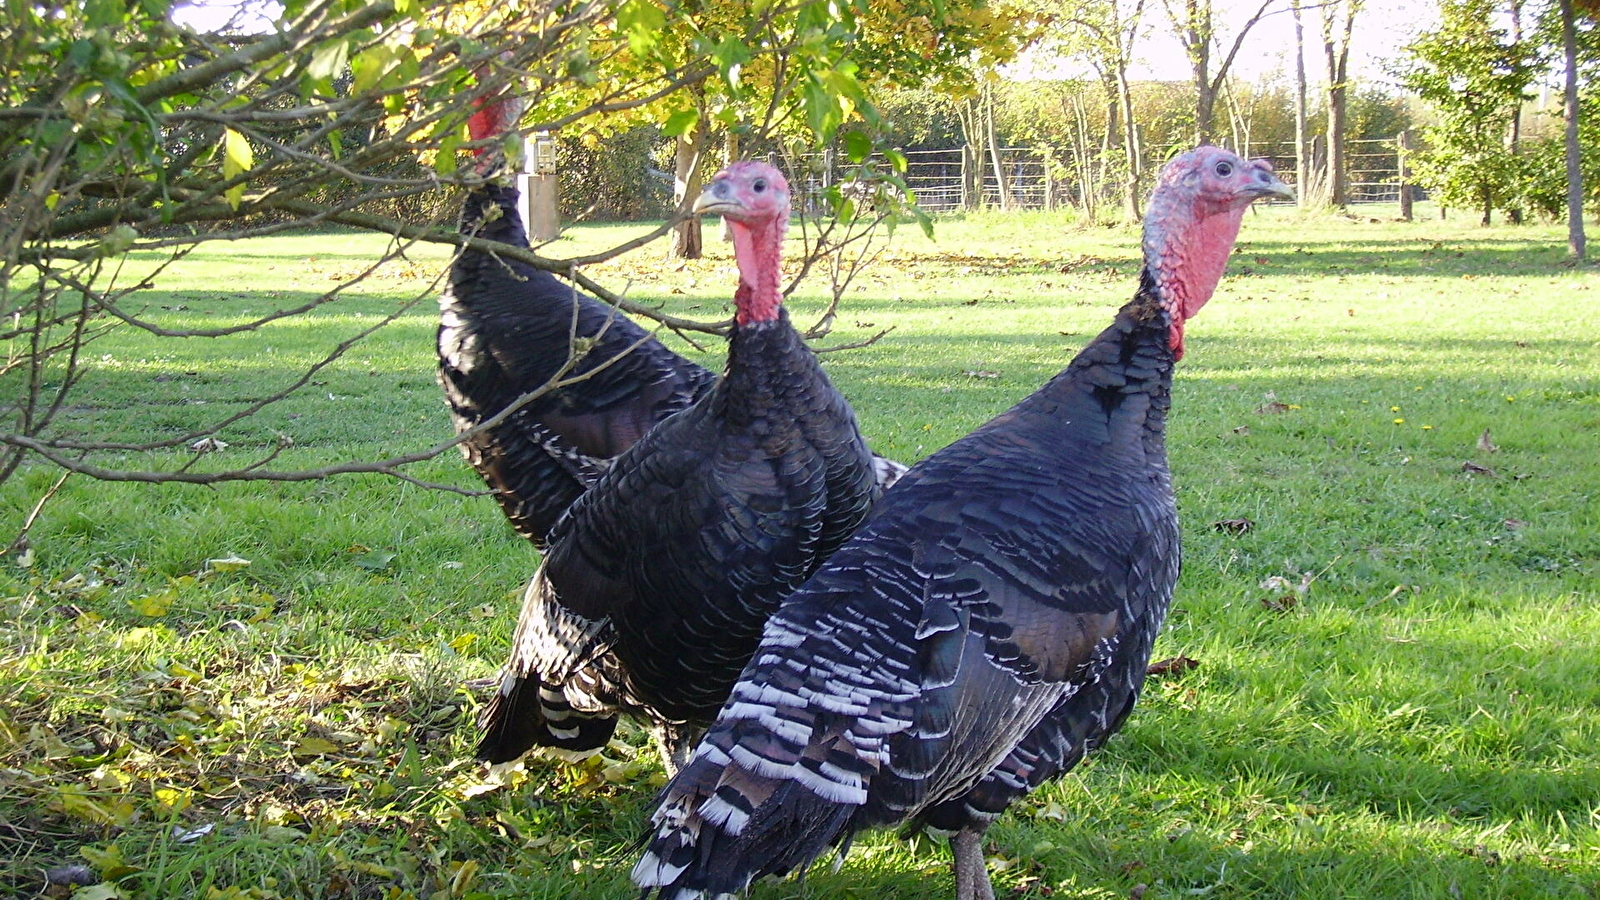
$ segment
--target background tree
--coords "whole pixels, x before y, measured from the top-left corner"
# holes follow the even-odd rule
[[[1517,157],[1510,152],[1506,141],[1513,115],[1525,98],[1536,71],[1536,55],[1527,43],[1514,42],[1493,20],[1494,4],[1488,0],[1441,0],[1439,29],[1424,34],[1407,47],[1412,59],[1401,73],[1402,82],[1432,106],[1439,123],[1426,129],[1429,147],[1415,159],[1419,181],[1436,192],[1442,204],[1479,208],[1483,225],[1490,223],[1494,209],[1516,203],[1521,175]]]
[[[1321,29],[1326,66],[1328,169],[1327,180],[1329,200],[1334,207],[1343,208],[1348,202],[1348,168],[1346,160],[1346,132],[1349,54],[1355,17],[1362,7],[1362,0],[1323,0],[1321,7]]]
[[[1574,260],[1582,264],[1586,258],[1586,238],[1583,219],[1583,188],[1582,151],[1580,143],[1580,119],[1578,65],[1577,15],[1574,9],[1574,0],[1559,0],[1558,9],[1561,31],[1564,91],[1564,128],[1563,157],[1566,180],[1565,212],[1569,233],[1569,252]]]
[[[1108,150],[1120,158],[1123,205],[1127,219],[1136,220],[1141,217],[1143,163],[1138,126],[1129,74],[1136,46],[1145,29],[1144,12],[1145,0],[1111,0],[1096,4],[1063,3],[1054,5],[1050,13],[1057,26],[1046,33],[1041,49],[1064,57],[1081,59],[1095,72],[1105,94],[1106,144]]]
[[[1251,30],[1280,0],[1262,0],[1237,28],[1227,49],[1213,69],[1214,54],[1226,41],[1226,35],[1217,32],[1212,0],[1162,0],[1162,5],[1189,62],[1195,89],[1194,106],[1194,135],[1196,143],[1211,143],[1215,138],[1214,122],[1216,102],[1233,63]]]

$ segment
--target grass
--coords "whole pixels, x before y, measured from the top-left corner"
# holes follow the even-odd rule
[[[1190,329],[1168,439],[1186,539],[1184,577],[1157,655],[1194,658],[1199,667],[1154,681],[1124,733],[1081,768],[1024,800],[990,832],[996,888],[1021,898],[1147,898],[1600,898],[1600,396],[1600,277],[1563,267],[1557,230],[1318,218],[1270,208],[1248,218],[1230,276]],[[518,588],[538,562],[489,501],[368,476],[319,483],[149,487],[68,480],[33,530],[31,566],[7,558],[0,580],[0,893],[41,894],[45,868],[80,865],[81,898],[624,898],[632,841],[661,772],[636,731],[587,764],[540,761],[491,777],[468,760],[478,699],[462,682],[493,673],[506,649]],[[1037,386],[1100,329],[1135,283],[1137,235],[1125,229],[1079,230],[1058,216],[1032,214],[944,220],[934,243],[906,230],[849,295],[837,343],[894,325],[883,342],[826,359],[878,450],[909,462],[951,441]],[[95,364],[66,417],[73,433],[130,441],[176,435],[289,381],[337,342],[420,295],[424,298],[293,398],[222,435],[229,448],[194,465],[220,467],[292,437],[281,464],[310,465],[418,449],[450,431],[432,373],[434,310],[425,293],[445,257],[425,247],[318,313],[235,339],[162,341],[124,330],[93,344]],[[323,233],[208,248],[159,278],[147,313],[169,327],[215,327],[304,301],[378,255],[378,239]],[[754,889],[755,898],[946,898],[953,890],[944,850],[880,834],[860,842],[841,871]],[[721,316],[734,279],[720,243],[710,261],[668,266],[650,249],[596,272],[684,315]],[[35,466],[0,489],[0,527],[13,531],[58,473]],[[473,488],[477,481],[453,452],[409,470],[419,478]],[[558,251],[608,245],[639,226],[581,228]],[[133,467],[182,465],[178,455],[112,461]],[[817,313],[818,296],[793,300],[797,322]]]

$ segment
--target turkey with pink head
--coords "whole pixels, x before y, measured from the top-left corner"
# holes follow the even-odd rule
[[[574,751],[598,750],[609,739],[620,711],[644,718],[659,738],[671,770],[681,763],[691,740],[713,718],[757,643],[763,623],[779,603],[856,529],[879,495],[872,459],[847,401],[835,390],[782,308],[780,254],[790,206],[787,184],[776,168],[742,161],[716,176],[695,204],[698,213],[722,215],[731,225],[739,276],[726,372],[694,405],[658,425],[619,457],[553,528],[545,561],[529,584],[500,687],[484,714],[478,756],[491,762],[511,761],[535,745]]]
[[[1164,619],[1179,571],[1179,533],[1164,441],[1173,367],[1184,351],[1184,323],[1213,295],[1248,205],[1259,198],[1291,195],[1268,166],[1207,145],[1181,155],[1164,169],[1144,220],[1144,266],[1135,296],[1062,372],[1013,408],[913,467],[883,499],[866,524],[780,607],[714,724],[658,801],[648,846],[632,875],[638,886],[667,900],[732,896],[758,877],[798,870],[864,828],[901,823],[950,831],[958,900],[993,900],[981,843],[985,830],[1016,798],[1072,766],[1121,727],[1140,693],[1152,644]]]
[[[541,547],[556,520],[614,458],[660,421],[687,407],[716,381],[712,373],[673,352],[612,306],[576,291],[575,286],[540,268],[483,250],[464,248],[451,265],[449,290],[440,298],[441,322],[437,337],[439,376],[458,434],[491,420],[557,375],[572,381],[529,401],[497,423],[462,442],[462,452],[486,482],[516,531]],[[460,225],[461,233],[519,248],[530,247],[518,207],[518,191],[503,168],[503,152],[495,142],[477,149],[484,182],[467,193]],[[469,120],[469,134],[477,142],[513,135],[521,105],[507,98],[486,101]],[[575,342],[589,342],[588,350],[566,372]]]

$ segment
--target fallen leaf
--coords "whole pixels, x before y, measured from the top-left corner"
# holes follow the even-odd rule
[[[1250,434],[1250,428],[1246,425],[1241,425],[1232,429],[1232,433],[1240,435],[1246,435]]]
[[[1286,594],[1275,598],[1269,597],[1260,598],[1259,602],[1265,608],[1274,612],[1287,612],[1295,607],[1298,602],[1298,597],[1294,594]]]
[[[179,843],[192,843],[212,833],[215,829],[215,823],[207,823],[190,829],[185,829],[181,826],[174,826],[172,830],[172,837]]]
[[[1480,465],[1470,461],[1467,461],[1462,464],[1462,471],[1470,475],[1486,475],[1492,477],[1496,475],[1495,471],[1491,468]]]
[[[1153,677],[1174,676],[1183,674],[1200,666],[1200,661],[1180,655],[1149,664],[1147,668],[1147,677]]]
[[[162,593],[147,596],[133,600],[130,604],[136,613],[148,617],[160,617],[165,615],[177,598],[177,592],[170,588]]]
[[[1251,519],[1244,517],[1225,519],[1211,523],[1211,527],[1219,531],[1235,535],[1241,535],[1253,529],[1255,524]]]
[[[1256,408],[1255,413],[1260,415],[1275,414],[1279,414],[1289,411],[1291,407],[1287,404],[1274,400]]]
[[[75,863],[51,867],[45,871],[46,882],[51,885],[93,885],[100,879],[90,866]]]
[[[225,572],[238,571],[248,567],[252,564],[250,560],[234,555],[229,557],[206,559],[203,569],[215,572]]]
[[[1504,527],[1513,531],[1520,530],[1528,524],[1525,521],[1512,518],[1508,518],[1503,521]]]
[[[963,370],[962,374],[968,377],[977,378],[998,378],[1000,377],[998,372],[987,370]]]
[[[307,736],[299,739],[296,743],[293,751],[294,755],[330,755],[339,752],[339,747],[330,741],[320,738]]]
[[[1489,453],[1497,452],[1498,448],[1491,439],[1490,429],[1486,428],[1479,437],[1477,441],[1477,448],[1480,452]]]
[[[376,551],[371,551],[353,560],[353,565],[375,572],[381,572],[387,570],[398,554],[392,552]]]

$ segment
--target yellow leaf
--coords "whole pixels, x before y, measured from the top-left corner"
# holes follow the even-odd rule
[[[164,813],[175,813],[184,811],[192,805],[193,795],[190,790],[179,788],[155,788],[152,793],[158,809]]]
[[[325,739],[307,736],[297,740],[294,750],[294,755],[330,755],[338,752],[340,748],[335,744]]]
[[[169,589],[158,594],[151,595],[134,600],[131,604],[135,612],[141,615],[149,617],[160,617],[165,615],[177,599],[177,594],[175,590]]]
[[[208,559],[205,562],[205,568],[210,571],[219,572],[229,572],[241,570],[252,565],[251,561],[234,555],[229,557]]]
[[[79,792],[74,790],[61,792],[57,797],[57,803],[66,814],[100,825],[124,826],[132,820],[135,811],[133,805],[125,799],[108,800],[104,802],[93,799]]]
[[[223,172],[224,180],[229,180],[250,170],[253,166],[253,151],[247,139],[240,133],[230,128],[225,129],[223,143],[224,158],[223,163]],[[244,185],[242,183],[226,189],[225,195],[231,207],[237,209],[242,198]]]

